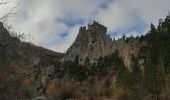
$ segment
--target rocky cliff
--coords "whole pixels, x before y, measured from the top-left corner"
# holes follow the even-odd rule
[[[131,38],[127,38],[125,39],[121,38],[113,42],[113,51],[118,50],[120,55],[122,58],[126,67],[129,71],[132,71],[133,62],[132,60],[132,56],[137,57],[135,58],[140,58],[140,54],[141,56],[144,52],[145,55],[146,51],[146,48],[142,53],[141,50],[144,49],[146,46],[147,48],[147,43],[144,42],[146,41],[140,41],[140,39],[139,38],[129,37]]]
[[[73,61],[78,54],[80,61],[82,64],[85,60],[86,59],[90,59],[90,62],[94,62],[96,60],[101,56],[105,56],[106,55],[111,54],[113,49],[112,48],[113,45],[112,40],[106,33],[107,32],[107,28],[104,26],[96,22],[93,23],[93,24],[83,27],[80,28],[78,35],[75,41],[71,47],[68,50],[64,58],[64,60],[69,60]]]
[[[138,57],[139,50],[144,46],[140,43],[139,39],[133,38],[128,38],[126,41],[126,38],[122,38],[118,40],[112,40],[108,34],[107,36],[107,29],[105,26],[98,23],[94,21],[93,24],[90,24],[86,27],[80,27],[78,35],[75,41],[72,45],[68,50],[64,58],[65,61],[69,61],[67,60],[73,61],[77,55],[78,55],[80,59],[80,63],[84,64],[84,63],[88,58],[91,64],[96,61],[99,57],[103,57],[107,55],[109,55],[116,50],[118,50],[120,54],[120,55],[123,59],[126,66],[129,70],[131,70],[130,66],[132,65],[131,59],[133,55],[137,57]]]
[[[126,98],[129,100],[150,100],[154,97],[158,100],[169,100],[169,96],[170,92],[168,88],[170,83],[169,79],[170,71],[170,57],[169,53],[170,49],[170,22],[170,16],[165,19],[165,21],[160,23],[157,30],[152,24],[151,31],[144,36],[138,37],[123,37],[117,40],[112,40],[107,33],[107,28],[104,26],[94,21],[93,24],[90,24],[86,27],[80,27],[78,35],[75,41],[65,54],[59,53],[28,43],[20,41],[19,38],[11,36],[7,29],[6,30],[1,22],[0,24],[0,100],[27,99],[47,99],[49,96],[49,100],[57,99],[62,100],[68,99],[89,100],[102,100],[106,99],[123,100]],[[83,64],[89,60],[90,64]],[[69,62],[59,62],[64,60]],[[93,62],[97,62],[94,65]]]

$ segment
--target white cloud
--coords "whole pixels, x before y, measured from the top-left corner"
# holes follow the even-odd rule
[[[78,25],[72,28],[68,31],[69,34],[65,37],[64,38],[60,38],[59,41],[58,41],[54,44],[57,44],[51,47],[50,48],[50,49],[58,51],[67,52],[65,51],[69,48],[76,38],[79,30],[80,25]]]
[[[115,36],[119,37],[127,31],[127,35],[131,34],[136,35],[139,33],[144,34],[148,29],[148,25],[152,22],[156,24],[158,19],[164,17],[170,9],[170,0],[19,0],[13,0],[9,4],[4,6],[0,6],[0,15],[2,15],[8,11],[18,3],[19,1],[20,5],[20,12],[15,16],[9,19],[7,23],[13,24],[14,30],[18,32],[20,31],[29,34],[34,38],[32,41],[34,44],[49,48],[53,50],[62,52],[66,51],[69,46],[73,43],[78,33],[79,26],[86,24],[90,21],[94,19],[99,20],[103,24],[107,26],[109,33],[117,32]],[[71,21],[75,22],[82,19],[83,23],[73,23],[76,25],[69,26],[65,21]],[[141,29],[138,31],[138,25],[143,25]],[[69,33],[65,36],[60,36],[64,33]],[[64,21],[60,21],[61,18]]]
[[[165,17],[170,9],[170,0],[116,0],[111,4],[110,4],[108,9],[105,9],[101,11],[96,15],[98,20],[100,20],[104,25],[108,25],[107,26],[111,32],[116,31],[121,29],[122,30],[127,30],[132,27],[136,24],[141,23],[145,23],[148,25],[152,22],[155,24],[157,24],[158,19],[164,17]]]

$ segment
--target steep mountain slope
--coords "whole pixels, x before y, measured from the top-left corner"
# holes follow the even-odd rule
[[[170,57],[169,53],[170,49],[169,45],[170,41],[170,36],[169,32],[170,28],[170,15],[168,15],[164,21],[160,22],[157,28],[151,23],[151,29],[145,36],[135,37],[126,37],[124,36],[120,39],[112,41],[106,34],[106,28],[102,25],[95,22],[91,25],[88,25],[88,28],[84,27],[81,27],[78,35],[75,41],[68,51],[64,57],[65,64],[62,66],[69,66],[62,68],[67,71],[62,71],[64,80],[73,84],[71,84],[68,86],[73,89],[66,93],[72,95],[66,98],[79,98],[83,97],[87,99],[92,98],[96,100],[102,99],[106,99],[111,98],[117,100],[152,100],[150,99],[159,100],[169,100],[170,98],[168,95],[170,92],[168,87],[170,86],[170,76],[169,72],[170,65],[169,63]],[[77,88],[73,86],[74,82],[78,82]],[[93,82],[86,85],[83,84],[90,81],[93,80]],[[86,92],[83,92],[81,86],[83,86],[83,90],[85,88]],[[74,93],[78,90],[80,94]],[[89,87],[92,87],[92,90],[89,90]],[[74,63],[67,63],[71,61]],[[57,73],[61,74],[59,70]],[[92,26],[94,28],[89,28]],[[95,91],[94,87],[97,89]]]
[[[107,29],[106,27],[102,25],[97,23],[97,22],[92,23],[94,24],[88,25],[87,30],[86,27],[81,27],[79,31],[79,33],[75,41],[71,47],[68,50],[65,56],[64,60],[69,60],[73,61],[77,55],[79,55],[81,63],[84,63],[85,59],[90,59],[90,61],[91,63],[97,60],[100,56],[104,56],[112,53],[113,49],[112,48],[112,40],[107,34],[106,36]]]
[[[7,30],[4,28],[2,23],[0,23],[0,100],[23,99],[41,99],[58,100],[74,99],[83,100],[102,100],[106,99],[121,100],[170,100],[169,92],[170,94],[170,79],[170,15],[168,15],[164,21],[160,21],[157,28],[151,23],[151,29],[145,36],[135,37],[123,37],[117,40],[113,40],[106,34],[107,28],[99,23],[95,22],[87,27],[81,27],[78,35],[74,43],[68,50],[66,54],[59,53],[21,41],[16,37],[12,37]]]
[[[41,71],[37,69],[45,68],[43,69],[45,69],[49,67],[59,60],[63,57],[63,54],[61,53],[54,52],[50,50],[40,47],[33,45],[29,43],[22,42],[16,37],[12,37],[8,31],[4,28],[2,23],[0,23],[0,96],[0,100],[23,99],[21,98],[30,98],[38,93],[34,87],[35,87],[40,84],[36,84],[36,80],[37,80],[35,75],[37,72],[35,71]]]
[[[87,28],[86,30],[86,26],[79,29],[79,32],[77,37],[75,41],[71,47],[68,50],[64,58],[65,61],[73,61],[76,57],[78,54],[80,63],[83,64],[88,60],[92,64],[97,61],[98,58],[101,57],[112,54],[114,51],[118,50],[120,53],[120,55],[123,59],[125,64],[129,71],[133,69],[129,68],[133,65],[133,62],[131,60],[133,55],[138,58],[140,49],[141,49],[145,46],[143,42],[138,39],[140,38],[134,38],[132,37],[125,40],[125,37],[118,40],[112,40],[109,35],[106,34],[107,30],[107,28],[99,23],[94,21],[93,24],[87,26]]]

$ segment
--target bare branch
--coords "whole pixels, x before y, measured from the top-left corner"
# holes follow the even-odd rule
[[[4,5],[10,2],[10,1],[3,2],[5,1],[3,0],[1,0],[0,5]]]
[[[14,11],[18,8],[19,4],[17,4],[17,5],[10,10],[10,11],[0,18],[0,21],[3,22],[7,21],[8,18],[12,16],[17,14],[19,11],[20,10]],[[0,1],[3,2],[3,1],[4,0]],[[8,3],[8,2],[7,1],[7,3]]]

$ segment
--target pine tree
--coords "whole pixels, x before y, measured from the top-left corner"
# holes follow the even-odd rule
[[[157,30],[155,26],[151,23],[150,27],[151,31],[151,33],[153,33],[158,32],[155,30]]]

